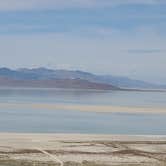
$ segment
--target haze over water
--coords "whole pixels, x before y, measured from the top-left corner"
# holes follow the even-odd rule
[[[7,106],[0,110],[0,132],[28,132],[49,133],[53,132],[64,133],[87,133],[96,134],[94,133],[103,134],[157,134],[161,135],[166,134],[165,128],[166,124],[166,116],[159,114],[134,114],[134,109],[132,113],[107,113],[85,112],[64,110],[34,109],[28,107],[23,109],[19,108],[19,104],[24,103],[29,104],[33,103],[60,104],[70,104],[93,105],[108,105],[121,106],[144,107],[149,107],[158,108],[166,108],[166,93],[162,92],[139,92],[105,91],[93,91],[77,90],[43,89],[11,89],[8,88],[4,89],[0,89],[0,104],[4,104]],[[11,107],[10,103],[14,103],[17,107]]]

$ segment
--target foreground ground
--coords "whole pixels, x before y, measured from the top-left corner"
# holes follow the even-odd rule
[[[98,135],[91,135],[57,134],[10,134],[0,133],[0,166],[35,166],[33,165],[40,166],[94,166],[148,166],[166,166],[166,136],[132,136]]]

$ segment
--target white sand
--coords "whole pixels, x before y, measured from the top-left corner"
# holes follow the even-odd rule
[[[166,135],[160,135],[162,136],[156,135],[137,135],[100,135],[80,134],[32,134],[26,133],[28,134],[14,133],[0,133],[0,146],[8,146],[12,145],[24,148],[32,146],[30,147],[44,146],[48,147],[46,146],[54,147],[54,143],[57,141],[75,141],[73,142],[82,141],[84,142],[89,141],[166,141]]]

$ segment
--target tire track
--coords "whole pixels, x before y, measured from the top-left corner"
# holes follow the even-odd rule
[[[44,154],[48,156],[54,161],[60,164],[60,166],[64,166],[63,161],[62,161],[56,156],[51,154],[46,151],[39,148],[36,148],[36,150],[37,150]]]

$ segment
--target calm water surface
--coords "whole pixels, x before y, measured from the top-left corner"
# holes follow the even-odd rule
[[[42,110],[38,109],[36,110],[24,108],[24,109],[5,107],[5,109],[0,109],[0,132],[32,132],[49,133],[53,132],[64,133],[81,133],[116,134],[160,134],[158,135],[166,134],[166,115],[162,115],[134,114],[134,109],[132,114],[101,113],[89,112],[70,111],[62,110]],[[104,105],[131,106],[158,107],[162,107],[166,108],[166,93],[162,92],[129,92],[111,91],[107,92],[103,91],[63,90],[51,89],[7,89],[0,89],[0,103],[18,103],[43,103],[82,104],[91,104],[96,105],[100,104]]]

